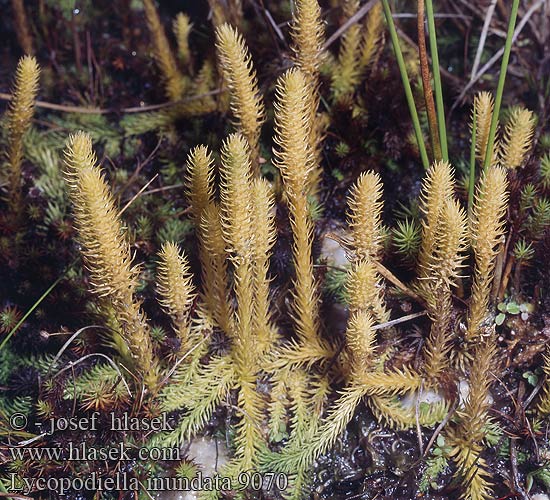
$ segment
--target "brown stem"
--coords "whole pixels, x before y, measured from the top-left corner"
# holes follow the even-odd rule
[[[502,243],[496,256],[493,282],[491,290],[490,302],[494,303],[498,296],[502,280],[503,270],[504,270],[506,253],[506,245]]]
[[[425,103],[428,120],[431,144],[433,156],[435,160],[441,160],[442,156],[438,130],[436,113],[431,82],[431,78],[428,60],[424,25],[425,17],[425,11],[424,0],[418,0],[418,13],[417,17],[418,39],[418,48]]]
[[[511,273],[512,269],[515,259],[513,255],[509,256],[509,257],[504,270],[497,300],[500,302],[503,300],[504,295],[507,288]]]

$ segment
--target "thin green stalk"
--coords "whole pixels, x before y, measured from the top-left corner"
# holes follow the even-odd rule
[[[442,88],[438,53],[436,31],[435,27],[434,14],[432,0],[425,0],[426,14],[428,25],[430,48],[433,69],[434,89],[435,93],[439,135],[443,161],[448,161],[448,151],[446,127]]]
[[[8,492],[8,491],[2,482],[1,480],[0,483],[0,492],[4,493],[2,494],[7,494]],[[5,495],[6,500],[14,500],[13,497],[10,497],[6,495],[6,497]],[[1,496],[4,497],[4,495]]]
[[[418,115],[403,56],[400,47],[397,32],[393,20],[390,7],[387,0],[382,0],[382,2],[389,31],[402,80],[409,109],[419,150],[422,162],[425,169],[429,169],[429,162]]]
[[[471,145],[470,158],[470,170],[469,175],[468,198],[468,214],[471,215],[472,213],[474,198],[475,174],[476,149],[477,123],[477,119],[475,105],[473,112],[472,129]]]
[[[16,332],[20,327],[33,312],[52,291],[66,275],[69,270],[72,266],[72,263],[63,274],[56,279],[53,283],[37,300],[18,322],[11,330],[0,344],[0,351],[10,339]]]
[[[485,157],[483,166],[484,170],[488,168],[490,164],[495,140],[496,132],[499,116],[507,70],[511,51],[512,43],[517,17],[519,5],[519,0],[513,0],[513,1],[505,45],[505,48],[500,69],[500,73],[492,118]]]

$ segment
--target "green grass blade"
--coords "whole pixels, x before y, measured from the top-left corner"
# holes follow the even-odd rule
[[[445,116],[440,70],[434,15],[432,0],[425,0],[426,12],[428,27],[430,47],[430,51],[432,60],[434,85],[439,134],[442,157],[443,161],[449,161]]]
[[[42,302],[46,298],[65,276],[71,266],[60,276],[56,279],[53,283],[37,300],[5,337],[0,345],[0,350],[3,348],[20,327]]]
[[[416,107],[404,60],[400,46],[396,29],[393,20],[390,7],[387,0],[382,0],[382,2],[391,39],[402,80],[409,109],[420,154],[423,165],[425,169],[429,169],[429,161],[424,140]]]
[[[496,132],[499,116],[507,70],[511,51],[512,43],[517,17],[519,5],[519,0],[513,0],[505,45],[505,48],[502,60],[494,108],[488,140],[486,153],[483,165],[484,170],[488,168],[492,157],[492,152],[494,147]]]
[[[8,492],[2,481],[0,479],[0,492],[7,494]],[[10,497],[6,495],[6,497],[5,495],[6,500],[14,500],[13,497]],[[3,495],[2,495],[3,497],[5,496]]]

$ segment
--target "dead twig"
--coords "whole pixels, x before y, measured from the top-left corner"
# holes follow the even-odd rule
[[[160,136],[155,147],[145,160],[139,164],[133,174],[122,188],[118,194],[118,196],[122,196],[123,193],[128,189],[138,176],[139,174],[146,165],[151,162],[161,145],[163,140],[163,136]]]
[[[165,186],[145,191],[141,194],[143,196],[153,194],[159,192],[161,192],[184,187],[184,184],[180,183],[181,184],[176,184],[168,186]],[[189,206],[188,208],[183,210],[180,214],[189,213],[190,209]]]
[[[451,108],[451,113],[460,104],[467,93],[480,78],[497,62],[498,62],[504,53],[504,46],[499,49],[487,63],[480,69],[478,73],[473,76],[456,99]],[[532,5],[518,24],[514,32],[512,39],[512,43],[515,43],[519,35],[522,31],[532,15],[544,4],[546,0],[539,0],[536,4]]]
[[[412,298],[423,305],[426,302],[421,297],[402,282],[392,273],[380,263],[373,259],[372,263],[381,276],[385,278],[397,287],[405,294]],[[353,257],[349,247],[349,243],[346,238],[331,232],[327,232],[325,237],[337,242],[344,250],[348,256],[348,260],[352,261]]]
[[[151,184],[155,181],[159,174],[157,173],[152,178],[128,201],[120,211],[118,215],[120,217],[124,212]]]
[[[107,360],[110,365],[116,370],[122,381],[131,399],[133,397],[132,393],[129,387],[120,370],[113,360],[104,354],[100,353],[92,353],[82,357],[75,361],[69,361],[67,366],[60,370],[55,374],[53,375],[52,379],[57,377],[66,371],[73,368],[77,365],[89,358],[96,356],[101,357]]]
[[[414,313],[379,324],[373,326],[371,330],[377,330],[387,328],[399,324],[427,315],[429,313],[426,311],[422,311],[420,312]]]
[[[323,52],[325,50],[341,36],[352,26],[360,21],[374,6],[379,0],[371,0],[365,4],[339,28],[327,39],[322,48]]]
[[[176,370],[179,365],[189,356],[197,349],[203,345],[209,337],[205,337],[188,351],[180,358],[177,361],[167,374],[163,380],[159,384],[159,388],[164,386],[169,379]]]
[[[419,303],[423,304],[426,302],[420,296],[400,281],[397,277],[381,264],[375,261],[373,263],[379,273],[385,278],[397,287],[404,293]]]
[[[492,0],[490,5],[488,7],[478,45],[471,73],[470,80],[476,74],[480,63],[488,32],[495,9],[497,0]]]
[[[197,100],[222,93],[225,90],[220,88],[204,93],[200,94],[176,101],[171,101],[159,104],[144,106],[139,106],[124,108],[104,108],[86,107],[66,105],[62,105],[39,100],[34,103],[36,107],[57,111],[70,113],[89,114],[97,114],[128,113],[127,114],[154,111]],[[11,101],[13,95],[6,93],[0,93],[0,100]]]
[[[423,389],[423,381],[422,381],[416,398],[415,405],[415,412],[416,428],[420,454],[422,457],[424,454],[423,443],[423,439],[421,427],[420,422],[420,400],[422,395]]]
[[[424,457],[428,454],[436,439],[450,419],[454,413],[458,405],[458,398],[456,398],[455,401],[444,418],[437,427],[431,437],[427,445],[423,455]]]

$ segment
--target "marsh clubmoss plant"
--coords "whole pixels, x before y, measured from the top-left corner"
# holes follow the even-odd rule
[[[191,204],[192,214],[199,236],[199,251],[202,267],[202,297],[215,323],[229,336],[231,329],[230,319],[231,309],[228,298],[227,269],[227,264],[224,239],[221,226],[219,205],[214,199],[214,168],[212,156],[206,147],[200,146],[190,152],[187,163],[187,177],[186,192]]]
[[[382,6],[380,3],[376,3],[368,14],[366,20],[362,38],[360,54],[360,67],[361,71],[365,71],[374,66],[378,60],[384,44],[384,26]]]
[[[481,163],[484,160],[488,145],[488,141],[494,107],[494,100],[492,94],[489,92],[481,92],[475,96],[473,111],[476,117],[476,133],[475,146],[476,156]],[[494,151],[491,154],[494,159]]]
[[[302,348],[314,358],[330,356],[331,351],[319,334],[318,292],[314,281],[312,251],[313,226],[310,214],[307,187],[313,171],[319,167],[315,164],[316,156],[310,146],[311,118],[309,87],[305,75],[299,68],[288,70],[279,80],[276,89],[277,95],[275,125],[275,163],[280,171],[288,204],[293,237],[293,259],[295,276],[293,298],[293,317],[295,322],[296,332]]]
[[[225,9],[223,4],[216,0],[208,0],[208,4],[210,8],[212,23],[215,28],[227,22]]]
[[[550,190],[550,153],[548,153],[542,157],[541,160],[540,172],[541,180],[544,189]]]
[[[13,11],[16,31],[18,41],[25,55],[34,55],[33,38],[32,38],[30,26],[23,0],[12,0],[11,2]]]
[[[420,209],[423,215],[422,224],[422,240],[418,262],[420,277],[419,285],[422,289],[423,284],[430,275],[431,263],[437,249],[437,232],[444,208],[448,201],[453,199],[454,183],[453,172],[450,165],[446,162],[435,162],[428,171],[425,179],[423,183],[420,198]]]
[[[501,162],[504,167],[511,169],[515,169],[521,166],[529,149],[531,148],[533,135],[535,126],[535,118],[532,112],[523,108],[514,108],[512,112],[505,129],[504,137],[502,143]]]
[[[177,44],[177,53],[181,66],[187,68],[189,73],[193,75],[193,64],[189,43],[189,35],[193,26],[188,15],[179,12],[173,22],[173,29]]]
[[[200,251],[205,258],[201,259],[204,263],[203,268],[204,294],[206,302],[217,324],[228,336],[232,330],[231,315],[231,304],[229,300],[227,278],[226,274],[228,266],[225,249],[225,243],[222,230],[219,205],[214,203],[209,205],[203,213],[201,219],[199,235],[200,241]]]
[[[374,66],[384,45],[383,31],[384,27],[381,4],[376,4],[367,15],[364,22],[353,24],[342,36],[337,60],[333,64],[329,64],[331,79],[331,86],[332,96],[335,101],[345,106],[350,106],[353,98],[353,94],[359,90],[360,84],[364,82],[364,78]],[[358,1],[351,0],[344,3],[343,9],[346,21],[358,12],[360,5]]]
[[[303,72],[307,94],[307,104],[309,127],[308,144],[314,156],[314,163],[308,181],[308,194],[314,196],[318,194],[320,180],[322,173],[320,165],[321,157],[321,141],[324,134],[326,125],[322,119],[317,118],[320,99],[319,88],[319,70],[326,54],[323,48],[325,33],[321,15],[321,9],[317,0],[298,0],[294,6],[293,19],[291,25],[291,34],[293,42],[294,58],[296,66]]]
[[[230,91],[230,102],[231,110],[237,121],[237,127],[243,134],[251,148],[253,168],[257,176],[259,172],[259,139],[265,111],[259,93],[255,71],[252,65],[251,57],[241,35],[227,23],[217,28],[216,35],[217,42],[216,44],[222,73],[225,81]]]
[[[223,233],[234,274],[234,289],[236,304],[234,315],[235,323],[232,357],[239,386],[239,405],[243,413],[237,429],[236,446],[236,456],[243,471],[256,465],[258,449],[263,441],[258,425],[262,418],[264,404],[256,388],[260,357],[257,352],[258,325],[254,321],[255,298],[253,248],[255,235],[252,216],[254,205],[250,151],[245,139],[240,135],[232,135],[226,141],[222,150],[221,189],[221,217]]]
[[[155,61],[159,68],[162,77],[164,81],[166,95],[170,100],[175,101],[182,99],[186,89],[186,85],[183,74],[179,70],[176,61],[160,19],[158,12],[153,0],[143,0],[143,4],[148,28],[150,33]]]
[[[204,212],[214,201],[214,168],[212,155],[205,146],[199,146],[190,151],[186,165],[187,177],[186,193],[191,205],[191,212],[196,225],[200,225],[201,219]]]
[[[481,161],[484,156],[483,150],[488,148],[491,125],[495,127],[493,148],[488,155],[489,166],[503,168],[514,172],[500,174],[506,184],[509,176],[511,180],[511,200],[510,207],[502,198],[501,216],[508,215],[511,231],[509,236],[505,237],[503,225],[496,233],[496,226],[482,223],[475,227],[480,227],[483,234],[479,239],[485,247],[485,257],[480,257],[479,248],[472,242],[477,265],[481,265],[494,270],[487,274],[482,272],[476,273],[476,279],[487,280],[484,284],[474,281],[470,309],[471,319],[474,323],[468,334],[470,338],[477,327],[474,325],[485,317],[486,300],[490,293],[502,300],[513,270],[513,285],[516,292],[520,290],[521,269],[526,261],[516,250],[527,249],[539,240],[538,235],[544,234],[546,223],[538,206],[544,198],[532,182],[526,167],[533,147],[533,138],[536,120],[532,112],[520,106],[511,107],[502,114],[506,117],[504,130],[499,132],[499,120],[493,117],[493,98],[488,92],[482,92],[474,99],[473,140],[477,159]],[[470,163],[469,206],[470,216],[476,205],[481,205],[478,199],[474,204],[474,193],[475,161],[472,155]],[[498,188],[493,197],[487,196],[487,203],[495,203],[504,190]],[[489,258],[490,253],[488,249],[492,244],[495,254],[493,258]],[[541,181],[544,164],[542,159],[540,169]],[[483,180],[488,167],[484,167],[482,176]],[[479,259],[484,259],[486,264],[482,265]],[[489,218],[496,214],[494,206],[493,212]],[[497,249],[497,241],[502,243]]]
[[[426,365],[425,370],[430,383],[436,383],[445,373],[449,365],[449,353],[451,349],[451,332],[452,288],[456,286],[456,281],[458,277],[467,243],[467,220],[465,212],[456,200],[450,199],[443,205],[434,235],[435,244],[426,267],[427,273],[421,283],[422,292],[426,298],[427,309],[431,317],[432,323],[426,345],[425,350]]]
[[[159,302],[171,318],[180,343],[179,353],[184,356],[193,346],[189,345],[189,334],[191,326],[190,313],[195,297],[194,288],[187,258],[174,243],[168,242],[163,245],[159,254],[159,267],[157,275]]]
[[[454,362],[451,357],[452,337],[452,289],[458,277],[467,246],[468,225],[465,212],[454,197],[453,174],[449,163],[441,162],[433,165],[428,172],[423,188],[421,208],[424,214],[420,277],[418,287],[426,301],[432,324],[424,350],[425,364],[422,374],[409,367],[388,371],[375,363],[373,355],[378,349],[373,328],[376,322],[387,319],[380,290],[380,280],[375,267],[380,239],[380,186],[378,177],[370,173],[362,174],[350,195],[350,224],[352,235],[349,251],[353,258],[346,287],[349,299],[350,317],[346,333],[347,359],[350,364],[345,388],[340,391],[340,397],[328,410],[325,418],[305,432],[295,434],[280,455],[266,454],[266,470],[270,468],[295,474],[299,479],[316,459],[332,445],[351,419],[356,408],[365,397],[376,416],[394,427],[403,428],[414,426],[415,419],[425,425],[432,425],[443,418],[448,411],[445,399],[424,409],[415,417],[415,409],[404,406],[394,395],[419,392],[424,378],[426,387],[443,388],[449,383],[449,370]],[[477,373],[470,383],[474,386],[479,381],[485,381],[472,390],[470,399],[475,408],[466,407],[466,413],[474,416],[480,399],[486,398],[489,380],[489,367],[481,363],[482,375]],[[466,418],[463,423],[468,432],[483,432],[477,422],[486,422],[481,411],[479,418],[471,422]],[[475,362],[491,359],[491,352],[481,349],[474,351]],[[465,449],[470,445],[472,454],[477,451],[470,440],[460,448],[458,463],[469,452]],[[472,488],[483,490],[479,473]],[[501,213],[497,212],[492,223],[499,226]],[[491,169],[487,175],[503,171]],[[497,198],[497,206],[504,201]]]
[[[385,308],[382,291],[381,280],[372,263],[380,258],[382,249],[382,223],[381,218],[383,201],[382,197],[383,193],[381,180],[378,174],[368,172],[361,174],[352,189],[348,199],[349,213],[349,224],[352,241],[352,246],[355,256],[348,277],[347,286],[350,311],[370,309],[373,316],[379,323],[385,323],[389,318],[389,313]]]
[[[483,173],[476,195],[471,223],[472,233],[472,248],[474,253],[475,267],[469,310],[467,337],[473,339],[478,337],[480,327],[487,313],[494,269],[496,256],[504,231],[504,217],[506,213],[508,201],[506,171],[501,167],[491,167]]]
[[[105,307],[104,314],[114,330],[114,341],[120,353],[131,366],[127,366],[141,375],[146,386],[150,391],[156,391],[158,382],[159,372],[158,361],[154,352],[146,316],[136,295],[139,277],[139,269],[131,263],[131,252],[115,202],[97,162],[89,135],[79,132],[69,138],[65,152],[66,168],[65,173],[74,210],[75,224],[78,231],[84,259],[90,275],[93,292],[102,299]]]
[[[24,158],[24,136],[29,129],[34,113],[35,101],[38,90],[40,70],[35,58],[31,56],[25,56],[19,60],[13,85],[12,99],[7,114],[7,148],[6,152],[7,160],[7,184],[8,188],[7,197],[8,206],[16,228],[22,223],[23,207],[22,182],[22,165]]]
[[[381,179],[378,174],[371,172],[361,174],[351,190],[348,198],[349,214],[349,224],[354,247],[357,259],[375,259],[380,258],[382,251],[382,233],[381,229],[382,223],[381,216],[383,203],[382,199],[383,193],[383,188]]]
[[[252,189],[252,226],[255,230],[255,243],[253,249],[255,305],[254,315],[257,331],[258,350],[260,355],[267,354],[278,339],[278,333],[272,321],[271,299],[269,269],[271,252],[276,240],[275,217],[275,203],[271,187],[265,179],[254,179]]]
[[[204,209],[206,215],[213,206],[212,217],[219,220],[219,228],[223,241],[220,249],[229,263],[217,272],[231,272],[232,279],[221,278],[229,283],[234,300],[234,306],[227,309],[227,334],[231,343],[229,352],[213,359],[208,364],[195,366],[196,373],[180,373],[177,380],[184,380],[173,387],[169,387],[164,391],[165,408],[171,409],[184,407],[188,409],[176,432],[161,438],[163,443],[178,443],[198,431],[210,416],[214,408],[229,396],[229,388],[235,388],[238,392],[239,422],[236,427],[235,447],[235,460],[228,466],[227,473],[231,475],[256,467],[258,463],[258,452],[265,439],[260,431],[265,411],[265,400],[257,391],[258,376],[273,342],[273,332],[269,316],[269,283],[266,264],[274,237],[272,225],[264,223],[271,218],[272,203],[269,189],[261,179],[253,180],[248,143],[241,134],[233,134],[226,140],[222,149],[220,196],[219,208],[213,202]],[[208,168],[208,160],[200,157],[205,149],[195,149],[193,175],[198,177],[199,165]],[[191,182],[190,196],[196,196],[199,190],[198,183]],[[207,228],[203,223],[198,231],[203,231]],[[204,273],[205,280],[213,278]],[[207,243],[202,235],[202,243]]]
[[[213,27],[217,28],[223,24],[227,23],[234,26],[241,26],[243,15],[242,0],[226,0],[222,1],[216,0],[208,0],[208,4],[210,8]]]
[[[451,454],[457,466],[456,476],[460,478],[464,486],[464,490],[460,498],[471,500],[481,500],[492,498],[492,493],[490,483],[490,475],[487,471],[485,460],[480,456],[483,449],[482,444],[491,421],[488,412],[491,405],[489,389],[493,380],[491,373],[495,368],[495,357],[496,353],[494,333],[480,340],[476,346],[472,362],[469,368],[470,372],[468,380],[470,390],[462,408],[457,411],[458,419],[448,430],[449,444],[452,449]]]
[[[173,21],[172,25],[177,45],[177,50],[173,51],[153,0],[144,0],[143,5],[152,47],[152,57],[160,73],[160,81],[163,86],[167,99],[173,102],[171,106],[145,113],[125,115],[121,122],[125,136],[134,136],[151,131],[166,133],[170,138],[174,138],[174,124],[179,119],[205,115],[214,111],[218,106],[212,94],[217,84],[217,78],[215,61],[206,58],[197,69],[189,47],[189,38],[192,27],[189,16],[180,12]]]
[[[294,6],[293,21],[291,27],[292,38],[294,43],[295,60],[296,64],[304,73],[307,83],[312,87],[316,87],[318,80],[318,73],[324,57],[323,46],[325,36],[323,23],[321,17],[321,9],[317,0],[298,0]]]
[[[286,448],[279,454],[266,454],[264,470],[277,470],[292,474],[299,480],[311,466],[314,460],[330,448],[348,424],[361,401],[366,397],[378,417],[397,427],[408,427],[414,424],[414,411],[401,406],[395,395],[417,390],[421,384],[421,377],[408,367],[387,371],[374,360],[378,348],[374,328],[376,316],[387,317],[380,292],[380,279],[375,268],[375,261],[380,238],[381,201],[379,196],[371,200],[367,195],[366,187],[371,186],[380,194],[380,179],[375,174],[367,173],[360,178],[351,195],[351,219],[354,232],[360,227],[374,226],[370,234],[361,233],[350,244],[349,253],[355,256],[348,275],[347,294],[350,298],[350,318],[346,332],[346,358],[350,364],[346,377],[346,386],[339,391],[339,397],[327,411],[324,418],[303,432],[295,432]],[[431,408],[420,416],[420,421],[426,424],[442,417],[446,411],[444,407]],[[362,210],[369,205],[373,213]]]
[[[361,74],[361,69],[359,64],[361,53],[361,24],[355,24],[342,36],[340,49],[336,66],[332,74],[332,81],[331,88],[335,98],[340,98],[349,94],[353,91],[360,80]],[[349,0],[343,5],[344,15],[348,18],[355,14],[359,7],[359,1],[355,0]]]

